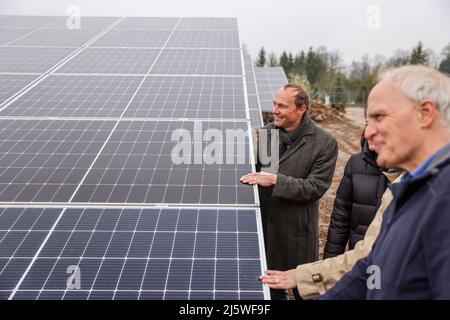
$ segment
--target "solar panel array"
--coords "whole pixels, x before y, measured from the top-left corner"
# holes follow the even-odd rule
[[[254,67],[254,71],[261,108],[262,112],[272,112],[273,98],[277,91],[284,85],[288,83],[286,76],[282,67]]]
[[[265,266],[265,262],[257,188],[239,184],[239,176],[254,170],[250,118],[253,124],[255,86],[249,86],[252,73],[246,72],[235,18],[146,18],[82,17],[80,28],[70,29],[67,17],[39,17],[7,16],[0,19],[0,299],[261,299],[270,297],[257,278]],[[224,149],[215,150],[216,163],[201,161],[212,140],[203,137],[204,132],[226,133],[230,131],[241,133],[233,141],[224,141]],[[186,155],[189,161],[180,164],[173,160],[173,150],[180,144],[173,132],[193,133],[192,147]],[[244,162],[233,150],[244,150]]]

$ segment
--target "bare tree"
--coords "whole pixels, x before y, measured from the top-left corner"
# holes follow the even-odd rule
[[[276,54],[273,51],[268,54],[268,65],[273,67],[274,66],[278,66],[278,59]]]

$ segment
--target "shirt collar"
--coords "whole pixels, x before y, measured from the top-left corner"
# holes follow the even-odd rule
[[[426,171],[428,167],[433,161],[434,160],[443,153],[445,149],[447,149],[450,145],[450,143],[441,148],[429,157],[418,166],[410,172],[406,172],[403,176],[401,180],[403,183],[411,178],[421,176]]]

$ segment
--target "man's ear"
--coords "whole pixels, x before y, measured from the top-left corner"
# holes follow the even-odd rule
[[[301,105],[301,106],[297,108],[297,111],[302,114],[306,113],[307,109],[306,105]]]
[[[430,100],[431,99],[427,99],[422,101],[421,101],[418,106],[418,113],[419,121],[421,125],[422,128],[428,128],[432,126],[435,122],[438,116],[438,111],[434,101]]]

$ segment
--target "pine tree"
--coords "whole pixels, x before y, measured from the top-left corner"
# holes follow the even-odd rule
[[[429,54],[425,51],[423,47],[423,44],[420,40],[416,47],[414,47],[411,53],[410,60],[410,64],[417,65],[426,65],[428,62],[429,58]]]
[[[450,52],[441,62],[439,66],[439,70],[442,72],[447,74],[450,75]]]
[[[288,56],[286,52],[287,51],[283,51],[283,52],[280,57],[279,62],[280,65],[283,69],[286,74],[288,74]]]
[[[265,66],[266,62],[266,54],[264,48],[265,47],[262,47],[259,52],[258,57],[256,64],[257,66],[261,67]]]
[[[288,72],[290,73],[292,70],[294,66],[294,60],[293,56],[291,52],[289,52],[288,57]]]
[[[310,47],[309,51],[306,57],[306,64],[305,69],[308,80],[313,87],[315,87],[317,81],[326,71],[327,67],[325,63],[322,59],[317,53],[313,51],[312,47]]]

